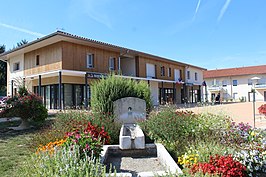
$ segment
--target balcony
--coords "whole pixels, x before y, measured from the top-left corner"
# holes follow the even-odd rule
[[[266,83],[260,83],[255,85],[255,89],[266,89]]]

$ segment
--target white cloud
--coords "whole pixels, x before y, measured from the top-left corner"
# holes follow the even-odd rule
[[[112,29],[112,24],[111,24],[109,16],[108,17],[107,12],[108,0],[86,0],[73,0],[70,5],[71,11],[70,13],[83,14],[87,15],[87,16],[95,21],[104,25],[110,29]]]
[[[45,35],[37,32],[34,32],[26,29],[14,26],[3,23],[0,22],[0,26],[11,29],[21,32],[29,34],[34,36],[41,37]]]
[[[201,2],[201,0],[198,0],[198,1],[194,14],[193,20],[194,20],[198,12]]]
[[[226,0],[226,1],[220,12],[219,17],[218,16],[217,20],[219,23],[220,21],[223,17],[231,2],[231,0]]]

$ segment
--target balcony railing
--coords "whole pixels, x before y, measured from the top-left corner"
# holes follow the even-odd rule
[[[255,89],[262,89],[266,88],[266,83],[259,83],[261,84],[256,84],[255,87]]]

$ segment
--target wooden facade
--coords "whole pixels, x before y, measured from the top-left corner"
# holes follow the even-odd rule
[[[51,45],[50,45],[24,54],[24,74],[25,76],[43,73],[49,71],[57,70],[62,69],[62,44],[60,43],[56,43]],[[36,57],[39,56],[39,65],[36,65]]]
[[[186,85],[176,84],[175,69],[180,70],[180,76],[183,82],[185,79],[185,71],[188,64],[181,63],[144,53],[112,45],[86,39],[59,32],[58,32],[48,37],[45,43],[45,39],[38,41],[30,45],[26,51],[13,52],[11,56],[8,60],[15,56],[22,55],[23,65],[24,63],[23,74],[26,79],[26,82],[32,91],[38,88],[38,92],[40,92],[41,88],[46,91],[51,90],[51,94],[55,94],[62,83],[63,89],[68,89],[74,92],[81,89],[83,93],[85,88],[96,80],[94,79],[88,78],[86,82],[85,78],[86,72],[91,72],[107,74],[113,72],[116,74],[121,73],[129,67],[122,68],[121,59],[127,67],[130,65],[132,71],[125,75],[146,80],[147,76],[147,64],[153,64],[155,67],[155,76],[153,81],[157,82],[156,87],[156,92],[158,91],[159,100],[163,99],[163,101],[168,100],[169,94],[172,98],[172,103],[176,102],[181,103],[182,97],[182,91]],[[87,54],[93,54],[93,67],[87,67]],[[114,58],[114,69],[110,71],[110,58]],[[161,75],[161,68],[164,67],[164,75]],[[8,81],[10,76],[10,68],[8,68]],[[171,70],[171,75],[168,74],[169,67]],[[65,74],[60,71],[65,71],[69,73]],[[10,84],[8,84],[8,90],[10,90]],[[84,93],[81,97],[84,99]],[[70,75],[72,71],[74,75]],[[69,87],[73,84],[73,88]]]

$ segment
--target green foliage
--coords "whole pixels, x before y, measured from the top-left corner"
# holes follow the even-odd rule
[[[147,110],[150,110],[152,106],[151,99],[151,93],[148,84],[142,81],[139,82],[132,80],[119,77],[115,77],[114,75],[109,75],[106,79],[102,78],[99,82],[95,82],[92,86],[92,92],[91,103],[92,109],[96,112],[113,113],[113,101],[125,97],[137,97],[145,100],[146,102]]]
[[[187,150],[186,148],[200,141],[210,141],[219,142],[221,138],[223,132],[229,125],[230,121],[226,118],[222,116],[215,115],[209,114],[195,114],[191,112],[176,112],[172,109],[165,109],[160,112],[152,112],[149,118],[145,121],[140,123],[143,129],[151,138],[155,140],[163,143],[170,152],[175,158],[184,154]]]
[[[121,126],[119,123],[114,122],[114,117],[113,119],[112,115],[96,113],[96,114],[89,113],[84,111],[67,111],[58,114],[52,125],[44,127],[41,131],[34,136],[32,142],[32,146],[35,147],[39,146],[41,144],[43,145],[57,140],[58,139],[63,139],[65,135],[66,132],[70,132],[77,128],[79,125],[86,124],[89,122],[99,127],[103,127],[110,137],[110,143],[113,144],[118,144],[119,137],[119,133]]]
[[[24,93],[22,95],[14,96],[14,97],[7,100],[7,106],[1,114],[1,117],[14,117],[16,116],[21,118],[22,119],[27,120],[31,120],[35,122],[43,122],[48,116],[48,111],[42,103],[42,99],[36,95],[32,93],[30,93],[24,88],[19,90],[20,93]]]
[[[96,177],[94,176],[105,177],[106,175],[106,170],[104,166],[99,161],[92,158],[86,155],[82,159],[77,145],[72,147],[67,147],[60,149],[56,149],[52,154],[48,152],[41,153],[37,155],[33,155],[29,160],[25,162],[23,167],[19,171],[19,176],[29,176],[44,177],[57,176],[66,177],[70,176],[81,177]]]
[[[7,66],[6,62],[5,62],[1,60],[0,61],[0,96],[2,95],[6,95],[6,80],[7,78],[6,79],[7,75]],[[5,45],[1,45],[0,48],[0,54],[4,52],[5,52]]]
[[[19,42],[17,42],[17,47],[19,47],[23,45],[28,43],[29,42],[25,39],[23,39]]]

